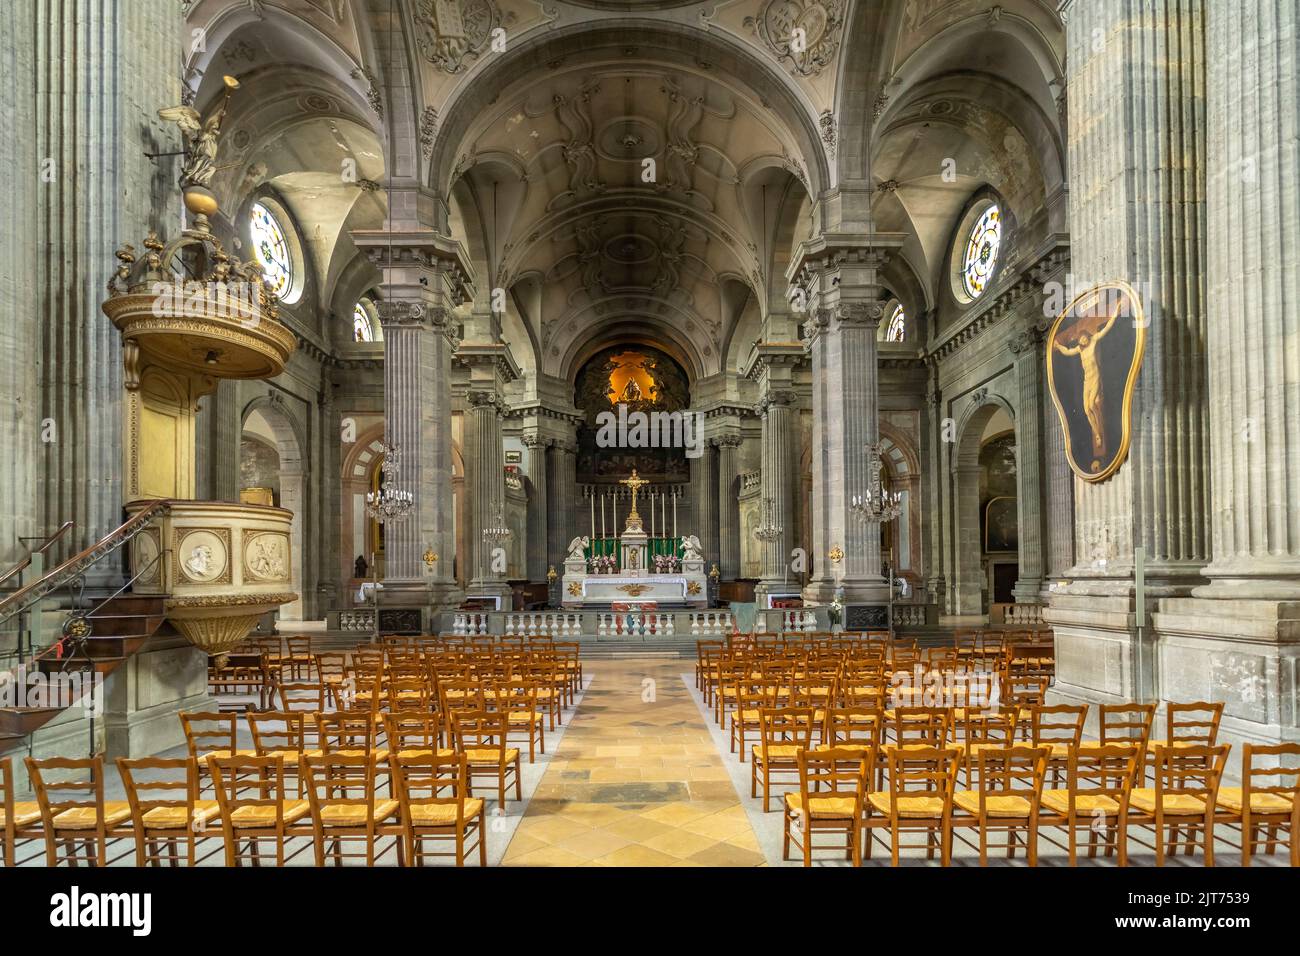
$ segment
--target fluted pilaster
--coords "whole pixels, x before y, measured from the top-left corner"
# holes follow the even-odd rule
[[[549,560],[558,564],[567,554],[567,545],[572,538],[583,532],[578,529],[585,527],[575,514],[580,502],[577,496],[576,469],[577,444],[571,440],[556,440],[551,448],[549,457],[550,467],[548,478],[552,503],[550,518],[554,531],[549,549]]]
[[[768,393],[758,405],[762,422],[761,471],[762,523],[780,531],[775,537],[762,542],[763,557],[760,586],[767,592],[780,589],[789,583],[788,564],[794,531],[793,496],[794,463],[792,434],[796,412],[796,395],[791,390],[775,390]]]
[[[739,475],[739,451],[742,439],[739,435],[723,435],[716,440],[719,453],[718,471],[719,566],[721,575],[724,579],[733,580],[739,576],[741,552],[740,539],[738,483]]]
[[[35,111],[34,123],[18,138],[32,138],[44,175],[16,184],[15,192],[34,192],[42,208],[34,229],[8,239],[32,243],[43,255],[29,304],[42,331],[39,370],[43,395],[36,422],[48,417],[57,439],[43,443],[36,467],[45,481],[18,491],[42,499],[46,529],[74,519],[73,547],[86,546],[122,522],[122,365],[120,336],[99,307],[115,264],[111,252],[125,242],[139,243],[150,229],[175,236],[180,208],[174,158],[151,162],[143,153],[178,149],[177,136],[157,116],[157,110],[181,101],[175,67],[181,55],[180,6],[167,0],[34,0],[6,6],[34,6],[34,29],[20,35],[6,34],[6,44],[31,48],[35,61],[35,96],[17,112]],[[35,349],[20,357],[35,365]],[[4,85],[23,82],[10,73]]]
[[[1013,591],[1018,603],[1039,603],[1043,582],[1043,487],[1041,434],[1044,424],[1042,335],[1036,327],[1023,332],[1012,340],[1011,347],[1014,357],[1018,394],[1016,429],[1016,447],[1019,553],[1019,576]]]
[[[1206,5],[1207,65],[1208,133],[1208,214],[1218,231],[1208,247],[1209,303],[1208,353],[1213,504],[1213,560],[1205,570],[1212,582],[1203,595],[1292,601],[1300,599],[1300,305],[1300,157],[1295,146],[1300,133],[1300,15],[1294,3],[1216,0]]]
[[[0,232],[7,240],[0,244],[0,380],[5,384],[0,396],[0,476],[0,574],[26,553],[18,538],[35,535],[42,520],[37,469],[42,406],[36,357],[40,336],[34,284],[37,280],[34,236],[37,219],[39,169],[34,141],[23,118],[30,115],[35,100],[33,50],[35,7],[30,3],[9,3],[0,8],[0,34],[7,38],[0,45],[0,72],[6,79],[0,86],[0,164],[22,188],[12,190],[0,207]]]
[[[535,435],[525,435],[521,441],[529,450],[529,477],[532,487],[527,506],[526,572],[529,580],[535,582],[545,580],[549,553],[548,516],[549,497],[547,461],[550,441]]]
[[[466,435],[467,501],[468,522],[467,539],[472,578],[470,589],[477,593],[496,593],[501,590],[505,578],[492,570],[493,548],[505,547],[505,543],[484,541],[483,529],[504,525],[504,481],[501,427],[501,407],[495,391],[471,390],[467,395]]]
[[[1089,0],[1070,4],[1066,19],[1069,69],[1071,270],[1080,284],[1123,278],[1138,290],[1148,322],[1146,352],[1134,397],[1132,444],[1128,461],[1112,479],[1097,484],[1076,480],[1076,574],[1111,580],[1122,590],[1131,587],[1135,546],[1146,548],[1148,583],[1157,589],[1187,587],[1197,579],[1208,555],[1204,261],[1205,235],[1205,0]]]
[[[718,541],[718,515],[719,509],[716,444],[711,441],[705,444],[702,455],[692,461],[692,481],[695,501],[698,530],[706,561],[715,562],[719,560]]]

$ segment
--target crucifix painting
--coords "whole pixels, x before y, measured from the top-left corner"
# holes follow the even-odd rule
[[[1141,364],[1145,340],[1145,320],[1141,304],[1134,290],[1127,283],[1115,282],[1095,287],[1078,296],[1055,322],[1047,337],[1046,360],[1050,390],[1063,428],[1067,459],[1073,471],[1087,481],[1100,481],[1114,473],[1126,457],[1131,437],[1131,396]]]

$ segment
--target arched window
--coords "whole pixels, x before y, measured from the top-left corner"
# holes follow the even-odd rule
[[[906,316],[901,302],[894,309],[889,320],[886,331],[886,342],[904,342],[906,334]]]
[[[354,306],[353,321],[353,342],[370,342],[375,341],[374,332],[370,316],[363,304],[359,302]]]
[[[296,299],[297,295],[290,296],[294,286],[294,264],[284,230],[272,212],[263,203],[253,203],[250,212],[250,232],[256,260],[262,267],[274,293],[284,301],[290,302]]]
[[[983,294],[994,272],[1002,238],[1002,221],[999,207],[994,204],[988,206],[979,216],[970,230],[963,259],[961,276],[963,289],[968,297],[973,300]]]

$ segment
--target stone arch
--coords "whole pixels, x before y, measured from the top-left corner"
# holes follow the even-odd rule
[[[901,430],[882,420],[879,427],[883,463],[892,489],[903,493],[903,508],[891,531],[895,542],[893,567],[897,573],[909,578],[915,584],[920,578],[923,565],[921,523],[923,507],[921,477],[918,453],[912,438]]]
[[[256,397],[244,407],[241,416],[241,436],[255,414],[270,428],[279,457],[279,506],[293,513],[290,532],[291,574],[291,588],[298,596],[294,602],[281,606],[280,617],[286,621],[307,619],[307,611],[314,611],[314,597],[307,593],[308,573],[303,529],[313,520],[309,506],[308,469],[306,430],[278,393]]]
[[[985,390],[972,404],[959,425],[956,442],[952,449],[951,472],[952,528],[954,579],[950,600],[950,612],[960,615],[977,615],[982,613],[982,593],[985,581],[981,563],[980,516],[979,512],[980,452],[984,430],[999,411],[1004,411],[1015,424],[1017,415],[1013,404],[997,394]]]

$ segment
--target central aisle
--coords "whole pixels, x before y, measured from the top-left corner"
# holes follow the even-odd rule
[[[583,662],[588,687],[505,853],[504,865],[705,866],[754,866],[766,864],[755,835],[699,710],[681,678],[693,665],[680,659],[635,659]]]

